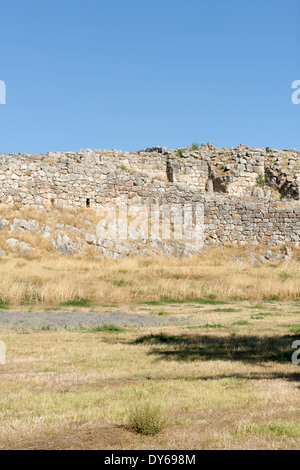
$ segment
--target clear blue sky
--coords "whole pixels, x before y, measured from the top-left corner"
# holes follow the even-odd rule
[[[156,145],[162,145],[173,148],[197,142],[212,142],[218,146],[235,146],[241,143],[254,146],[269,146],[277,148],[300,148],[300,107],[291,103],[291,82],[300,78],[300,0],[68,0],[0,0],[1,22],[0,34],[1,44],[0,80],[5,80],[7,87],[7,105],[0,105],[0,153],[20,152],[37,153],[74,150],[81,148],[111,148],[134,150]]]

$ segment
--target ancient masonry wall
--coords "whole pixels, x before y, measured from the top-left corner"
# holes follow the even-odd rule
[[[27,205],[39,207],[56,207],[63,206],[77,208],[87,205],[92,210],[109,202],[117,203],[125,196],[130,204],[145,204],[149,207],[154,204],[202,204],[204,209],[205,235],[205,243],[258,243],[262,242],[272,244],[285,243],[298,244],[300,236],[300,216],[299,189],[300,173],[298,152],[293,150],[280,152],[270,149],[254,149],[241,146],[235,149],[216,149],[209,143],[198,150],[187,149],[183,152],[173,151],[160,147],[135,153],[101,150],[41,155],[0,155],[0,204],[5,205]],[[263,180],[263,184],[257,185],[258,176]]]

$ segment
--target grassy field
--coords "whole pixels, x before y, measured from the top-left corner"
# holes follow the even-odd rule
[[[263,300],[262,295],[281,295],[283,291],[290,297],[297,298],[294,279],[281,279],[280,274],[289,270],[283,265],[276,267],[246,268],[247,280],[260,288],[257,293],[252,286],[244,296],[255,298],[251,300],[228,300],[226,304],[213,299],[183,302],[140,300],[134,303],[107,305],[110,312],[119,309],[144,314],[185,316],[187,323],[175,326],[122,329],[110,327],[91,330],[59,331],[2,330],[0,337],[7,344],[7,364],[0,366],[0,448],[7,449],[298,449],[300,444],[299,366],[291,363],[292,342],[300,337],[300,302],[296,300]],[[172,282],[176,289],[178,279],[170,277],[176,270],[187,280],[178,298],[192,292],[198,296],[220,292],[217,279],[225,278],[225,269],[221,266],[218,278],[216,266],[208,270],[211,291],[207,278],[203,277],[204,290],[194,291],[200,283],[201,268],[192,265],[188,269],[173,260],[167,268],[162,265],[155,266],[145,260],[137,268],[142,273],[156,273],[160,270],[169,274],[168,281],[163,277],[158,280],[151,297],[158,299],[161,282]],[[133,413],[146,408],[162,418],[162,431],[152,436],[145,436],[133,430],[131,425]],[[241,274],[241,279],[225,283],[226,298],[237,294],[246,281]],[[252,273],[257,272],[257,279],[267,276],[268,268],[274,284],[266,277],[267,287],[263,288]],[[75,264],[69,263],[58,272],[57,276],[65,276],[69,268]],[[122,262],[114,275],[113,263],[110,274],[115,280],[120,274]],[[82,279],[93,272],[93,268],[82,272]],[[279,286],[289,285],[288,289],[276,290],[276,278]],[[116,301],[120,293],[117,287],[115,297],[110,292],[110,298]],[[122,279],[132,279],[131,274],[122,273]],[[130,296],[131,289],[125,286],[125,295]],[[163,293],[170,296],[170,285]],[[57,301],[69,297],[57,295]],[[295,265],[296,278],[300,270]],[[142,280],[142,291],[147,281]]]
[[[13,254],[6,258],[0,259],[0,305],[13,306],[32,305],[34,309],[38,306],[59,306],[60,303],[75,302],[85,299],[94,308],[95,304],[118,302],[158,301],[166,298],[180,300],[206,298],[229,300],[259,300],[265,298],[300,299],[300,264],[295,262],[279,262],[260,264],[247,263],[240,265],[234,261],[235,256],[241,259],[249,257],[249,252],[244,248],[226,248],[222,249],[211,249],[196,257],[189,259],[144,258],[138,257],[121,260],[113,260],[96,255],[93,250],[82,256],[69,257],[42,255],[35,258],[17,257]]]

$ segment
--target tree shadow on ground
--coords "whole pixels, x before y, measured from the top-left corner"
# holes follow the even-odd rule
[[[195,335],[182,335],[174,336],[162,334],[141,336],[135,340],[134,344],[148,344],[153,346],[150,354],[156,355],[165,360],[191,362],[189,361],[207,360],[240,361],[250,363],[261,363],[270,361],[284,363],[291,363],[291,357],[294,351],[291,344],[297,339],[295,335],[272,336],[261,336],[247,335],[239,336]]]

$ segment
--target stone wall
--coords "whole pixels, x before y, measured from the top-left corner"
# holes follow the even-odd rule
[[[278,151],[271,149],[254,149],[242,145],[233,149],[217,149],[210,143],[197,149],[171,150],[161,147],[157,147],[134,153],[102,150],[84,150],[73,152],[42,155],[0,155],[0,200],[3,205],[57,208],[61,206],[75,208],[88,207],[94,210],[108,203],[118,204],[125,195],[129,205],[145,204],[149,208],[156,204],[168,205],[202,204],[204,209],[205,233],[205,243],[261,243],[278,244],[285,243],[298,244],[300,235],[300,216],[299,189],[300,180],[299,153],[295,150]]]
[[[205,225],[206,243],[212,242],[219,243],[231,242],[241,244],[252,243],[257,244],[257,243],[282,246],[286,244],[298,245],[300,238],[300,204],[292,204],[288,207],[285,203],[281,203],[271,205],[266,202],[259,202],[246,200],[236,201],[227,196],[222,198],[214,198],[205,201]]]

